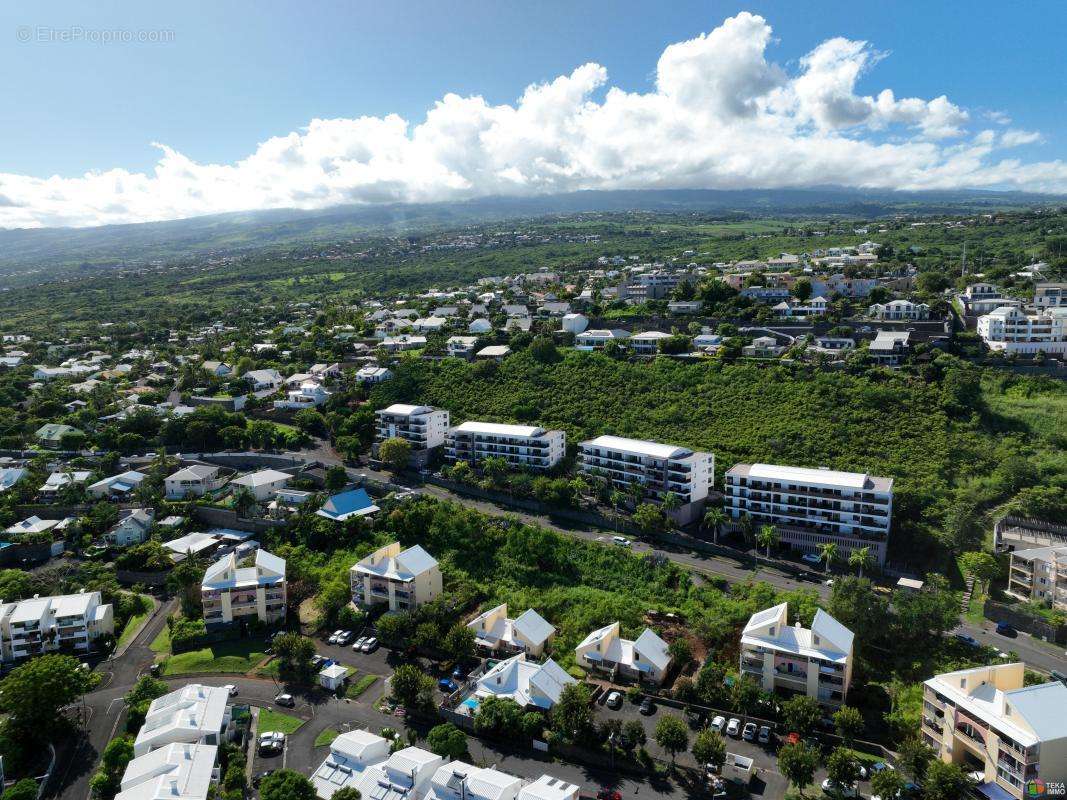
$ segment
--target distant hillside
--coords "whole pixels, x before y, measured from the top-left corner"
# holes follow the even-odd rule
[[[715,191],[697,190],[594,191],[528,198],[494,197],[455,203],[336,207],[313,212],[288,209],[233,213],[162,222],[82,228],[0,230],[0,276],[21,278],[20,282],[153,261],[244,252],[272,246],[321,243],[378,233],[398,233],[517,218],[585,212],[655,211],[680,213],[695,212],[787,217],[838,215],[864,219],[900,213],[921,214],[955,213],[1063,203],[1066,198],[1018,193],[978,192],[911,192],[867,191],[829,187],[816,189]]]

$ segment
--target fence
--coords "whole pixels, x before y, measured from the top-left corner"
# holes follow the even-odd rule
[[[985,618],[999,622],[1006,622],[1018,629],[1058,644],[1067,644],[1067,625],[1055,625],[1022,610],[987,599],[984,605],[983,614]]]

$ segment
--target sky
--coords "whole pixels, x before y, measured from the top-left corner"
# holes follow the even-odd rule
[[[229,211],[285,207],[316,208],[345,203],[422,202],[593,189],[790,187],[833,184],[910,190],[988,188],[1067,194],[1067,60],[1062,45],[1067,9],[1062,1],[998,2],[796,2],[481,2],[286,2],[234,0],[166,3],[82,1],[0,6],[0,74],[5,84],[0,114],[0,227],[79,226],[178,218]]]

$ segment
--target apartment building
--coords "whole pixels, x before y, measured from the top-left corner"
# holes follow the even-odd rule
[[[533,609],[529,609],[518,617],[513,619],[508,617],[508,605],[505,603],[481,613],[467,624],[467,628],[474,632],[476,645],[491,652],[516,653],[525,653],[535,657],[540,657],[556,632],[555,628]]]
[[[1040,352],[1050,355],[1067,355],[1067,306],[1047,307],[1031,314],[1017,307],[1003,306],[977,319],[977,332],[991,350],[1011,354],[1034,355]]]
[[[547,430],[538,426],[502,424],[476,421],[467,421],[448,430],[445,445],[445,458],[451,462],[462,461],[477,464],[491,457],[504,458],[511,469],[528,468],[537,471],[550,470],[565,456],[565,433],[560,430]]]
[[[1067,545],[1041,547],[1012,551],[1006,592],[1026,602],[1047,603],[1053,608],[1067,610]]]
[[[628,343],[632,352],[637,355],[650,356],[658,355],[661,342],[672,338],[672,334],[660,331],[645,331],[634,335],[630,338]]]
[[[884,564],[892,514],[893,479],[843,471],[762,464],[737,464],[727,471],[725,478],[726,509],[735,520],[747,515],[759,525],[770,524],[777,526],[780,542],[800,551],[814,553],[826,542],[836,542],[844,559],[855,549],[868,547],[879,565]]]
[[[266,501],[279,491],[285,488],[292,479],[293,475],[273,469],[264,469],[231,480],[231,487],[246,491],[258,502]]]
[[[114,635],[113,605],[101,603],[101,592],[96,591],[49,597],[38,597],[0,605],[0,659],[6,663],[52,652],[65,652],[81,656],[91,651],[93,642],[102,635]]]
[[[366,607],[385,602],[391,611],[410,610],[439,596],[442,591],[442,578],[438,562],[418,544],[403,551],[399,542],[395,542],[381,548],[357,563],[349,570],[353,604]]]
[[[241,566],[236,553],[231,553],[207,568],[202,583],[202,602],[205,624],[211,628],[254,616],[263,623],[272,624],[284,621],[286,613],[286,561],[262,549],[255,551],[254,562],[251,566]]]
[[[220,475],[220,468],[216,466],[198,464],[194,464],[179,470],[165,478],[165,492],[167,499],[184,499],[188,497],[198,497],[222,488],[225,483],[225,478]]]
[[[376,412],[376,438],[374,452],[377,456],[377,447],[383,441],[394,438],[402,438],[411,444],[411,462],[413,466],[423,466],[429,458],[431,451],[435,448],[444,446],[449,425],[449,411],[422,405],[394,404]]]
[[[157,749],[174,744],[189,744],[220,745],[229,732],[232,720],[229,702],[229,690],[224,686],[217,687],[198,684],[190,684],[155,699],[150,704],[143,724],[134,742],[134,756],[142,756]]]
[[[586,474],[607,476],[619,489],[626,490],[635,484],[642,486],[646,499],[661,503],[667,493],[674,493],[681,505],[669,513],[681,524],[687,524],[699,516],[714,480],[714,458],[712,454],[673,445],[606,435],[579,444],[580,470]]]
[[[1067,306],[1067,283],[1053,283],[1047,282],[1036,284],[1033,303],[1034,307],[1040,310]]]
[[[672,660],[666,642],[648,627],[636,640],[627,640],[621,636],[621,626],[618,621],[591,632],[575,649],[576,661],[579,666],[597,672],[644,681],[657,685],[662,683]]]
[[[799,622],[792,626],[788,625],[788,603],[783,603],[752,615],[742,632],[740,660],[741,673],[759,682],[763,690],[787,696],[806,695],[831,708],[837,707],[845,703],[851,680],[854,634],[821,608],[817,611],[810,629],[803,628]]]
[[[981,772],[985,781],[978,788],[987,798],[1004,795],[983,789],[994,785],[1018,800],[1037,796],[1027,791],[1027,784],[1040,778],[1045,783],[1067,782],[1067,686],[1058,681],[1025,687],[1025,664],[1018,662],[981,667],[938,675],[925,681],[921,727],[921,738],[945,762],[960,764],[968,772]]]
[[[212,793],[212,785],[218,782],[220,776],[217,765],[218,747],[213,745],[189,744],[172,744],[141,756],[135,757],[128,762],[114,800],[206,800]]]
[[[930,306],[922,303],[913,303],[907,300],[900,299],[891,301],[884,304],[874,304],[868,308],[868,317],[883,320],[924,320],[930,318]]]
[[[575,340],[575,349],[588,351],[602,349],[611,341],[624,345],[632,334],[623,329],[588,329],[576,335]]]
[[[298,388],[287,391],[285,400],[274,400],[274,408],[281,409],[299,410],[319,407],[326,403],[331,393],[317,380],[309,379],[302,382]]]

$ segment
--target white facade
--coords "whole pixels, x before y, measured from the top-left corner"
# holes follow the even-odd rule
[[[190,684],[153,700],[149,706],[144,723],[134,742],[134,755],[140,756],[172,744],[195,744],[218,745],[222,742],[231,722],[231,709],[229,705],[229,690],[222,686],[216,687],[197,684]]]
[[[999,352],[1033,355],[1042,352],[1049,354],[1067,354],[1067,305],[1048,309],[1034,314],[1029,314],[1016,307],[1001,307],[977,320],[977,331],[990,349]]]
[[[590,633],[575,649],[576,661],[583,668],[659,684],[663,681],[671,662],[667,644],[651,628],[646,628],[638,638],[632,641],[622,638],[620,623],[616,622]]]
[[[664,340],[671,338],[671,334],[659,331],[647,331],[633,335],[628,342],[631,349],[635,354],[642,355],[658,355],[660,343]]]
[[[238,565],[239,561],[236,553],[231,553],[213,564],[206,570],[202,583],[202,599],[204,620],[209,627],[229,623],[240,618],[254,616],[264,623],[271,624],[284,620],[286,613],[286,561],[264,550],[257,550],[254,557],[254,565],[245,567]]]
[[[311,776],[311,780],[319,797],[328,800],[341,788],[349,787],[358,788],[364,773],[373,765],[385,762],[389,758],[390,742],[386,739],[364,730],[353,730],[341,734],[330,744],[330,751],[325,760]]]
[[[522,652],[538,658],[543,654],[546,647],[556,633],[556,629],[531,608],[517,618],[508,618],[508,605],[504,603],[480,614],[467,624],[468,628],[474,632],[477,645],[491,651],[512,652]]]
[[[763,464],[737,464],[725,474],[726,508],[735,520],[746,514],[758,524],[778,525],[779,541],[804,552],[816,553],[824,542],[836,542],[845,558],[855,549],[867,547],[879,565],[884,564],[886,548],[892,518],[893,479],[873,476],[867,474]]]
[[[149,753],[131,759],[124,772],[115,800],[206,800],[211,792],[211,787],[219,778],[217,766],[218,747],[214,745],[198,744],[172,744]]]
[[[945,762],[960,764],[967,772],[980,771],[985,783],[993,783],[1019,800],[1035,796],[1026,792],[1026,784],[1039,777],[1047,783],[1067,782],[1067,686],[1058,681],[1025,687],[1025,665],[1020,662],[980,667],[938,675],[925,681],[920,738]]]
[[[926,304],[918,304],[905,300],[894,300],[884,304],[874,304],[868,308],[868,316],[876,319],[887,320],[921,320],[928,319],[930,315],[930,307]]]
[[[258,503],[268,499],[278,491],[286,487],[294,476],[274,469],[265,469],[233,479],[230,484],[237,490],[244,489],[250,493]]]
[[[165,479],[165,494],[168,499],[184,499],[188,497],[198,497],[221,488],[225,483],[225,479],[219,476],[220,471],[219,467],[207,465],[192,465],[187,467],[180,469]]]
[[[1035,287],[1033,306],[1040,310],[1067,306],[1067,283],[1037,283]]]
[[[129,496],[140,484],[147,475],[138,471],[131,470],[101,480],[88,486],[86,491],[91,497],[98,498],[112,497],[121,498]]]
[[[541,663],[528,661],[525,653],[519,653],[496,664],[476,680],[475,694],[479,697],[497,697],[511,699],[523,708],[549,710],[559,701],[565,686],[578,682],[550,658]]]
[[[410,610],[439,596],[442,591],[442,578],[438,562],[418,544],[403,551],[398,541],[381,548],[357,563],[350,570],[350,581],[353,603],[367,607],[381,603],[386,603],[391,611]]]
[[[578,313],[571,313],[563,316],[561,323],[561,329],[566,332],[577,334],[584,332],[587,328],[590,320],[585,315]]]
[[[741,640],[740,671],[758,682],[764,691],[792,695],[803,694],[831,707],[838,707],[845,702],[851,679],[854,634],[821,609],[817,611],[810,629],[788,624],[788,603],[783,604],[755,613],[744,627]]]
[[[1055,609],[1067,610],[1067,545],[1055,545],[1021,550],[1014,550],[1011,555],[1007,592],[1027,602],[1046,603]]]
[[[391,438],[401,438],[408,441],[414,454],[421,454],[424,458],[428,450],[445,445],[447,430],[449,426],[449,411],[422,405],[394,404],[376,412],[376,442],[380,443]]]
[[[527,468],[538,471],[545,471],[555,466],[565,456],[565,433],[560,430],[547,430],[538,426],[530,426],[468,421],[449,429],[445,444],[445,457],[450,461],[466,461],[472,464],[477,464],[490,457],[504,458],[512,469]]]
[[[324,388],[317,380],[306,380],[300,384],[299,388],[288,391],[285,400],[274,400],[274,408],[299,410],[307,408],[315,408],[325,404],[331,393]]]
[[[576,335],[575,340],[575,348],[586,350],[602,349],[610,341],[615,341],[623,345],[630,337],[630,333],[622,329],[590,329]]]
[[[54,652],[68,652],[78,655],[89,653],[93,641],[101,635],[114,635],[113,607],[109,604],[101,604],[101,592],[84,592],[77,594],[28,599],[0,605],[0,657],[5,662],[16,661],[33,656]]]

